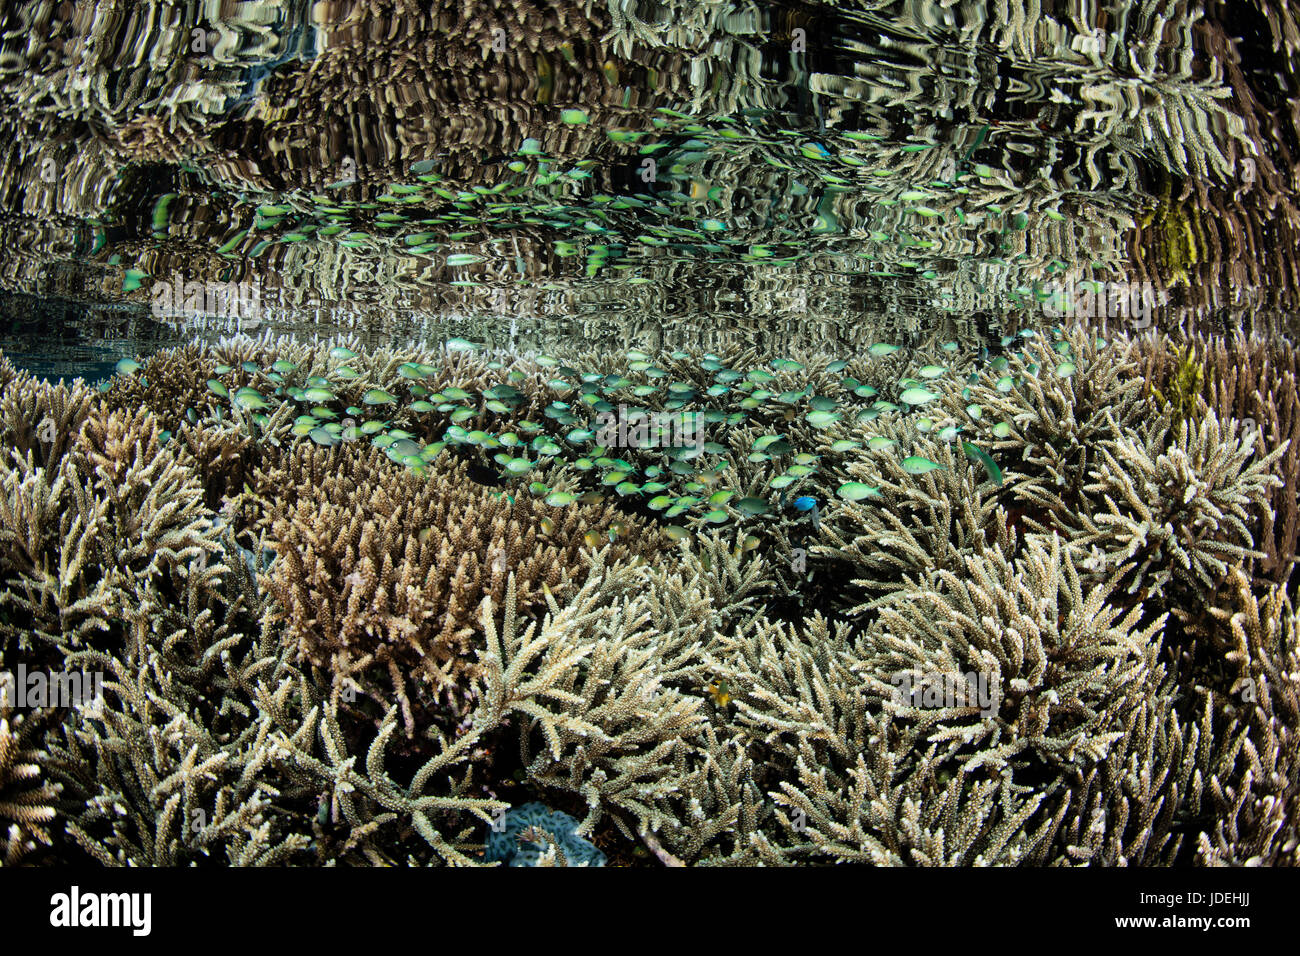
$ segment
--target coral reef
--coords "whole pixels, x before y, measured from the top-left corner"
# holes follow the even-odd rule
[[[853,580],[854,586],[873,596],[916,587],[934,570],[961,570],[963,556],[990,548],[1015,553],[1015,530],[1008,525],[1006,511],[998,504],[1002,491],[988,484],[982,471],[974,468],[952,446],[922,435],[913,439],[900,428],[892,431],[896,442],[907,442],[909,453],[925,457],[941,467],[920,477],[907,474],[898,455],[885,453],[847,466],[852,479],[877,489],[877,494],[860,501],[835,500],[821,520],[826,531],[813,553],[850,562],[857,573],[872,575]]]
[[[1197,835],[1198,862],[1216,865],[1300,865],[1300,832],[1297,821],[1300,798],[1294,785],[1300,770],[1300,644],[1300,622],[1283,587],[1273,587],[1261,598],[1252,593],[1247,575],[1239,569],[1233,572],[1234,603],[1211,612],[1223,628],[1227,651],[1221,656],[1234,675],[1226,694],[1241,702],[1227,707],[1234,724],[1223,737],[1232,740],[1235,728],[1241,727],[1245,753],[1229,764],[1235,772],[1219,774],[1209,780],[1215,806],[1213,830]]]
[[[215,362],[196,345],[187,345],[150,355],[131,375],[115,377],[104,397],[107,405],[115,410],[131,412],[144,408],[154,412],[166,430],[174,432],[183,422],[187,411],[193,409],[197,411],[215,403],[215,398],[205,385],[205,381],[213,377]]]
[[[757,351],[635,353],[631,374],[596,349],[500,360],[472,351],[361,351],[357,341],[295,344],[263,336],[158,357],[101,391],[4,376],[0,406],[12,448],[0,465],[0,659],[103,673],[102,705],[6,716],[0,727],[0,809],[3,861],[93,860],[106,865],[590,865],[647,862],[668,865],[1295,865],[1300,787],[1300,669],[1285,482],[1295,418],[1279,390],[1246,390],[1220,347],[1070,331],[1012,338],[1001,354],[982,356],[929,342],[900,357],[891,346],[844,361],[807,351],[763,365]],[[633,387],[649,409],[675,413],[695,398],[715,427],[697,447],[593,444],[598,413]]]
[[[993,450],[1005,453],[1009,472],[1024,475],[1024,480],[1015,482],[1011,493],[1028,509],[1026,525],[1044,531],[1047,519],[1033,518],[1041,508],[1058,520],[1065,520],[1079,509],[1085,488],[1100,458],[1102,444],[1116,428],[1132,427],[1152,414],[1152,402],[1144,395],[1135,343],[1121,339],[1102,344],[1091,330],[1076,326],[1061,338],[1061,351],[1042,335],[1030,339],[1022,350],[991,362],[967,392],[947,392],[945,406],[959,420],[970,421],[969,406],[979,407],[978,433],[990,437]],[[993,430],[998,423],[1007,426],[1003,436]]]
[[[56,350],[115,373],[103,384],[43,382],[0,354],[0,667],[100,672],[106,693],[91,706],[0,707],[0,864],[137,866],[864,865],[1238,866],[1300,864],[1300,372],[1292,339],[1300,294],[1300,16],[1288,0],[1077,3],[867,0],[804,4],[614,0],[526,2],[28,3],[1,6],[0,309],[38,332],[41,368]],[[1062,295],[1102,283],[1142,292],[1094,326]],[[52,319],[75,306],[117,314],[63,343]],[[189,341],[134,359],[125,349]]]
[[[86,413],[78,431],[70,437],[55,429],[56,445],[67,451],[41,468],[31,448],[21,459],[15,450],[0,466],[0,513],[5,517],[0,535],[0,572],[7,584],[0,601],[22,623],[17,628],[0,618],[0,633],[10,634],[22,647],[34,640],[78,646],[94,633],[110,630],[111,622],[128,620],[150,605],[173,603],[186,587],[189,563],[220,548],[187,453],[167,445],[156,418],[149,411],[113,412],[100,405]],[[47,386],[53,395],[68,394],[63,385]]]

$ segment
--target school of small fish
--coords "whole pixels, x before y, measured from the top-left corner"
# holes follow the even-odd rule
[[[963,401],[969,392],[946,366],[928,365],[896,382],[901,405],[881,398],[877,389],[846,373],[850,360],[819,361],[815,369],[789,358],[775,358],[765,366],[733,369],[714,354],[668,353],[659,360],[641,349],[627,349],[614,369],[581,371],[543,353],[506,364],[494,358],[485,366],[502,380],[481,391],[447,384],[435,391],[429,381],[440,372],[436,365],[409,361],[398,366],[399,394],[365,384],[353,350],[339,344],[329,350],[329,375],[303,375],[294,363],[280,358],[263,369],[253,362],[217,366],[206,390],[263,429],[273,411],[287,400],[299,410],[291,434],[326,448],[363,439],[415,474],[427,475],[427,464],[445,452],[471,457],[496,469],[498,484],[512,497],[523,489],[555,508],[616,498],[632,510],[659,515],[678,540],[693,530],[774,515],[807,516],[815,529],[825,502],[799,488],[834,488],[835,498],[852,503],[881,501],[880,488],[834,477],[852,454],[896,455],[897,440],[860,429],[886,414],[909,415],[916,430],[955,444],[999,486],[1003,472],[989,452],[963,437],[961,423],[938,423],[923,411],[940,396],[933,389],[962,387]],[[529,397],[518,387],[528,376],[521,366],[551,375],[545,387],[553,394],[537,421],[518,417]],[[773,473],[761,491],[725,485],[737,460],[770,465]],[[1007,375],[1007,354],[986,355],[983,361],[1001,391],[1020,386]],[[946,467],[918,454],[901,458],[902,471],[917,478]],[[1067,341],[1059,337],[1052,348],[1063,359],[1050,373],[1064,378],[1074,374]],[[484,351],[486,345],[455,337],[442,346],[448,354]],[[812,385],[774,390],[817,375],[839,379],[818,395]],[[864,361],[887,359],[901,347],[879,342],[868,349]],[[819,439],[820,433],[839,422],[850,426],[855,438]],[[699,366],[695,381],[677,380],[665,365],[681,369],[684,362]],[[794,428],[749,436],[778,422],[800,422],[812,429]],[[125,377],[139,374],[141,363],[123,358],[116,371]],[[1005,350],[1038,333],[1029,330],[1001,341]],[[994,437],[1010,435],[1009,422],[992,426]],[[983,417],[978,405],[964,409],[974,423]],[[534,473],[555,465],[549,484]],[[819,444],[797,448],[809,433]],[[941,348],[955,354],[960,346],[952,341]],[[1025,369],[1035,376],[1041,371],[1032,361]]]

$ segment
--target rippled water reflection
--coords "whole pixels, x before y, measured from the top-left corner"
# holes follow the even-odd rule
[[[473,332],[495,345],[531,348],[570,337],[678,345],[742,340],[772,350],[803,340],[851,347],[926,330],[976,337],[1059,313],[1054,295],[1123,284],[1149,291],[1150,315],[1112,317],[1133,324],[1291,327],[1297,286],[1295,54],[1300,33],[1285,4],[1208,3],[1203,13],[1176,2],[853,2],[826,4],[593,2],[500,4],[305,3],[278,4],[58,3],[11,5],[2,17],[3,178],[0,182],[0,283],[8,292],[5,352],[19,354],[34,302],[65,301],[97,348],[128,355],[175,337],[245,328],[311,334],[349,328],[371,342]],[[105,304],[135,317],[120,337],[90,334]],[[65,350],[68,362],[93,364],[94,356]]]

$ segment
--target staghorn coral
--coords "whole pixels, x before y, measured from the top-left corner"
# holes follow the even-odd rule
[[[955,453],[952,445],[922,437],[914,442],[909,453],[927,458],[942,467],[919,476],[908,475],[900,462],[904,456],[891,447],[847,466],[850,479],[879,489],[879,494],[855,503],[836,498],[824,513],[822,542],[810,549],[816,554],[852,562],[853,585],[873,598],[916,587],[934,570],[962,570],[964,556],[992,548],[1014,553],[1017,537],[1000,502],[1000,490],[989,484],[983,471]],[[902,425],[889,432],[896,440],[909,441]],[[861,604],[846,611],[851,615],[861,614],[869,605]]]
[[[956,420],[969,424],[968,405],[978,405],[983,412],[974,427],[979,441],[1006,455],[997,455],[1009,477],[1024,476],[1015,483],[1013,493],[1026,510],[1025,525],[1040,531],[1066,528],[1098,461],[1100,443],[1112,435],[1114,424],[1122,428],[1137,425],[1151,409],[1139,376],[1140,357],[1133,342],[1118,337],[1102,345],[1091,330],[1073,326],[1063,335],[1074,372],[1064,376],[1056,371],[1064,359],[1042,336],[1031,339],[1022,353],[1009,355],[1005,369],[984,370],[967,392],[947,391],[942,399],[944,407]],[[993,434],[992,427],[1005,422],[1011,430],[1005,439]],[[997,388],[1005,377],[1014,384],[1009,392]]]
[[[1236,421],[1221,422],[1211,411],[1196,425],[1184,419],[1174,432],[1161,422],[1144,437],[1113,427],[1112,437],[1099,445],[1101,459],[1092,482],[1084,488],[1096,510],[1078,515],[1083,531],[1072,543],[1090,554],[1087,567],[1094,572],[1128,577],[1128,593],[1162,594],[1175,578],[1201,598],[1222,580],[1229,568],[1261,553],[1250,550],[1254,542],[1249,525],[1252,508],[1265,507],[1268,491],[1280,482],[1269,470],[1285,451],[1284,446],[1252,461],[1256,432],[1240,438]]]
[[[1179,648],[1170,679],[1133,711],[1124,738],[1084,778],[1071,782],[1069,794],[1072,807],[1061,833],[1067,859],[1097,865],[1296,865],[1297,835],[1293,821],[1300,767],[1295,733],[1298,697],[1294,665],[1297,653],[1295,614],[1283,585],[1272,586],[1263,597],[1253,594],[1245,570],[1233,569],[1224,593],[1195,630],[1195,643]]]
[[[34,378],[26,373],[19,373],[0,390],[0,442],[12,453],[24,456],[31,451],[35,465],[47,469],[55,467],[66,453],[95,404],[95,392],[78,381],[69,386],[61,382],[51,383]]]
[[[157,352],[144,359],[141,368],[129,375],[118,375],[109,380],[109,387],[103,394],[103,399],[110,409],[126,412],[147,408],[155,414],[167,430],[174,431],[184,422],[187,410],[194,409],[196,413],[216,404],[216,397],[207,389],[205,382],[214,376],[215,363],[211,355],[195,343]]]
[[[1300,865],[1300,831],[1296,827],[1300,804],[1300,621],[1283,584],[1272,587],[1262,598],[1252,593],[1248,576],[1240,569],[1233,569],[1230,582],[1235,597],[1229,607],[1215,607],[1209,612],[1224,629],[1228,649],[1222,657],[1235,673],[1227,692],[1233,702],[1226,707],[1234,722],[1216,736],[1224,742],[1242,738],[1241,746],[1232,748],[1220,762],[1217,773],[1206,778],[1212,812],[1212,830],[1198,835],[1197,862],[1216,865]]]
[[[749,751],[781,813],[750,840],[761,859],[783,864],[826,858],[888,864],[1168,864],[1182,860],[1199,844],[1232,845],[1237,835],[1211,837],[1203,828],[1236,806],[1267,836],[1295,785],[1293,744],[1288,733],[1267,737],[1268,793],[1242,798],[1259,765],[1244,726],[1211,718],[1204,694],[1192,696],[1187,714],[1175,710],[1181,676],[1155,663],[1163,615],[1136,631],[1140,608],[1124,612],[1109,605],[1104,584],[1087,589],[1062,543],[1032,536],[1015,564],[993,553],[970,559],[971,578],[941,572],[927,591],[894,597],[870,630],[854,643],[847,627],[813,617],[803,630],[767,621],[729,644],[729,680],[736,693],[736,726],[750,738]],[[896,696],[897,674],[960,675],[989,666],[999,708],[989,715],[972,706],[920,706]],[[1285,853],[1295,848],[1283,835],[1272,846]]]
[[[1282,482],[1267,490],[1264,503],[1254,509],[1260,527],[1254,538],[1263,556],[1257,560],[1257,574],[1276,582],[1288,580],[1300,540],[1300,498],[1294,491],[1300,484],[1300,366],[1294,346],[1288,339],[1265,340],[1238,335],[1230,339],[1218,338],[1203,342],[1209,405],[1223,422],[1230,417],[1257,424],[1264,448],[1285,448],[1284,454],[1274,463],[1273,474]]]
[[[1266,489],[1264,501],[1251,507],[1253,536],[1263,556],[1250,558],[1254,575],[1276,582],[1288,580],[1300,537],[1300,498],[1290,492],[1300,479],[1300,370],[1294,345],[1285,337],[1264,338],[1239,332],[1230,336],[1200,335],[1183,348],[1164,335],[1146,337],[1140,341],[1143,376],[1154,391],[1176,392],[1181,369],[1177,357],[1194,352],[1202,357],[1195,395],[1187,397],[1188,413],[1199,420],[1207,408],[1214,411],[1221,423],[1236,418],[1244,428],[1258,428],[1261,447],[1286,449],[1270,470],[1282,483]]]
[[[174,583],[179,571],[191,560],[219,550],[210,514],[205,507],[191,456],[165,439],[159,419],[144,409],[129,412],[113,412],[89,417],[83,426],[78,443],[79,470],[86,476],[99,499],[107,502],[106,525],[99,530],[100,546],[113,549],[101,557],[103,567],[116,567],[127,576],[126,589],[138,599],[148,590],[173,588],[173,594],[182,590]]]
[[[64,787],[68,835],[76,846],[104,865],[192,865],[211,859],[234,865],[265,865],[303,860],[310,836],[297,831],[309,820],[300,778],[286,773],[268,734],[301,716],[315,692],[290,662],[275,630],[259,624],[267,617],[265,600],[257,598],[251,572],[233,551],[235,544],[227,528],[216,559],[191,562],[179,580],[182,592],[178,600],[150,588],[125,615],[123,639],[109,650],[86,650],[67,656],[68,663],[100,671],[104,676],[104,698],[96,708],[81,708],[49,735],[51,771]]]
[[[206,507],[214,511],[221,510],[231,498],[238,500],[262,455],[255,441],[234,422],[206,419],[193,424],[184,423],[175,437],[194,458],[203,490],[203,499]]]
[[[437,748],[403,785],[387,773],[386,758],[399,728],[396,705],[387,712],[369,746],[363,768],[349,752],[337,688],[295,731],[277,736],[275,741],[299,770],[324,789],[318,821],[327,828],[331,855],[376,863],[392,863],[403,852],[410,862],[432,858],[460,865],[478,863],[471,836],[480,826],[460,822],[467,813],[490,825],[489,812],[508,810],[508,803],[493,798],[474,798],[473,771],[493,749],[511,746],[539,731],[546,745],[533,764],[576,757],[576,772],[590,771],[595,815],[603,797],[618,805],[645,787],[654,797],[671,793],[671,785],[654,786],[656,777],[673,772],[658,763],[666,748],[680,747],[679,732],[696,721],[701,701],[666,693],[650,699],[660,678],[661,659],[653,652],[664,645],[639,646],[629,661],[630,644],[582,640],[641,581],[646,569],[628,565],[604,566],[610,547],[596,554],[592,575],[563,610],[551,596],[546,620],[520,625],[513,572],[509,577],[498,629],[495,604],[485,603],[482,620],[485,636],[474,681],[480,684],[469,719],[454,739],[435,727],[430,732]],[[671,632],[680,639],[706,630],[707,611],[694,604],[663,610],[685,616],[683,626]],[[635,674],[635,686],[606,686],[600,675],[613,671]],[[659,634],[638,605],[635,618],[638,636],[654,640]],[[691,646],[678,646],[678,664],[694,668]],[[631,706],[656,703],[655,719]],[[589,832],[594,815],[577,826],[580,833]],[[609,597],[608,573],[614,575],[616,588]],[[618,765],[621,771],[608,780],[607,768]]]
[[[701,533],[694,541],[696,548],[680,549],[679,572],[672,574],[662,571],[651,571],[648,584],[656,590],[668,590],[675,595],[695,591],[709,608],[712,626],[718,633],[725,633],[747,620],[763,613],[766,606],[757,602],[771,594],[773,589],[769,563],[759,554],[749,552],[745,545],[743,529],[730,536],[722,532]]]
[[[8,705],[0,700],[0,866],[14,866],[41,844],[47,846],[52,842],[47,824],[55,818],[59,787],[47,780],[44,768],[45,756],[32,741],[46,721],[44,715],[32,716],[14,715]]]
[[[608,814],[627,837],[650,832],[656,844],[688,859],[719,852],[718,842],[734,839],[733,831],[750,827],[760,798],[749,780],[748,762],[710,726],[704,686],[710,676],[702,651],[714,632],[711,602],[699,590],[705,576],[698,561],[688,561],[689,577],[638,566],[605,566],[602,551],[588,581],[565,607],[550,601],[551,612],[542,623],[520,628],[508,595],[502,629],[487,615],[488,651],[483,660],[488,686],[482,697],[486,705],[503,698],[513,682],[537,700],[515,708],[531,719],[519,724],[520,743],[528,777],[538,787],[582,794],[590,811],[579,828],[587,832]]]
[[[616,863],[638,842],[669,866],[806,863],[1138,865],[1296,863],[1295,617],[1285,584],[1252,592],[1253,536],[1289,448],[1261,456],[1218,411],[1197,405],[1188,425],[1101,416],[1076,514],[1017,494],[1050,471],[1014,463],[1024,446],[987,440],[996,412],[965,418],[969,369],[954,356],[927,414],[959,423],[1006,468],[1001,488],[956,449],[910,431],[911,419],[882,405],[815,430],[804,422],[808,395],[846,389],[823,356],[799,352],[808,380],[778,367],[771,388],[805,394],[761,409],[725,436],[707,487],[759,495],[788,462],[750,457],[754,439],[768,432],[818,456],[819,467],[786,490],[821,501],[821,531],[772,493],[766,515],[720,503],[733,523],[727,532],[700,531],[668,550],[632,495],[617,507],[546,507],[523,488],[481,486],[478,449],[445,450],[421,476],[357,442],[326,449],[294,436],[290,403],[263,419],[238,409],[182,425],[167,443],[151,410],[112,410],[94,396],[58,457],[44,464],[37,447],[0,462],[0,567],[10,585],[0,609],[4,651],[40,632],[42,653],[109,674],[105,712],[60,714],[39,759],[66,828],[40,856],[118,863],[483,864],[481,832],[493,813],[535,798],[565,809]],[[1199,537],[1195,516],[1166,521],[1188,554],[1210,541],[1212,561],[1137,598],[1127,590],[1146,555],[1123,559],[1128,522],[1142,522],[1125,488],[1158,517],[1176,501],[1147,483],[1191,496],[1218,527]],[[367,387],[408,388],[401,363],[416,353],[440,368],[427,382],[490,388],[512,371],[523,402],[500,420],[537,416],[548,400],[542,370],[519,358],[492,370],[482,355],[377,351],[353,362]],[[261,381],[240,364],[292,361],[288,384],[331,370],[324,349],[262,340],[224,345],[236,382]],[[927,689],[968,671],[989,671],[996,709],[926,701]],[[894,356],[856,361],[840,371],[880,382],[882,396],[911,366]],[[532,473],[551,489],[578,493],[592,480],[559,457]],[[662,360],[668,375],[704,387],[711,379],[689,353]],[[1063,396],[1067,416],[1083,393],[1040,367],[1041,390]],[[834,492],[848,479],[879,485],[886,496],[845,503]],[[815,583],[785,570],[796,546],[814,551]],[[899,461],[913,451],[944,465],[923,476],[906,475]],[[829,447],[878,435],[895,438],[894,449]],[[919,678],[919,700],[894,697],[899,673]],[[1168,545],[1141,574],[1171,573]],[[589,369],[610,368],[609,360],[559,358]],[[1129,343],[1116,338],[1110,351],[1129,365]],[[414,629],[432,664],[405,645]],[[1207,352],[1207,387],[1223,381]],[[1076,364],[1088,344],[1067,336]],[[640,466],[651,449],[620,451]],[[404,711],[392,662],[413,707]],[[427,428],[398,407],[403,427]],[[725,413],[737,397],[711,396]]]
[[[63,745],[52,753],[71,793],[79,796],[81,808],[67,824],[68,833],[85,852],[104,865],[182,866],[215,856],[228,865],[269,865],[288,861],[307,848],[308,836],[294,831],[305,815],[276,804],[282,794],[274,782],[273,765],[278,753],[268,739],[270,720],[264,715],[245,721],[227,736],[219,721],[206,722],[177,705],[183,696],[156,649],[134,666],[96,652],[85,652],[80,661],[104,670],[106,699],[100,716],[83,715],[67,724]],[[228,675],[232,683],[250,681],[251,675]],[[238,664],[228,659],[222,662],[231,669]]]
[[[763,621],[731,643],[725,658],[729,680],[737,692],[734,731],[754,766],[755,777],[779,810],[760,815],[746,834],[746,858],[778,865],[825,861],[870,863],[877,865],[1041,862],[1060,812],[1030,829],[1025,823],[1053,791],[1022,795],[1008,780],[988,780],[944,763],[939,745],[925,740],[929,726],[871,706],[852,665],[855,661],[847,627],[814,614],[803,628]]]
[[[1100,584],[1086,590],[1069,552],[1057,535],[1047,540],[1034,536],[1015,562],[997,550],[966,558],[961,572],[939,571],[921,588],[883,607],[876,624],[863,635],[854,669],[863,674],[867,692],[887,709],[931,728],[928,736],[967,771],[983,767],[1000,776],[1028,764],[1058,767],[1097,760],[1120,734],[1116,728],[1125,712],[1150,690],[1163,615],[1136,631],[1143,610],[1139,605],[1126,613],[1106,603],[1109,590]],[[925,681],[935,675],[962,675],[983,674],[991,697],[984,711],[969,701],[940,707],[899,697],[897,680],[905,675],[922,695]]]
[[[614,550],[618,556],[653,553],[663,542],[657,533],[607,507],[582,506],[556,511],[538,501],[472,485],[464,465],[438,460],[427,480],[395,468],[376,448],[323,449],[303,443],[255,477],[255,492],[261,499],[259,523],[279,557],[260,580],[275,600],[287,634],[304,658],[376,699],[399,701],[408,734],[413,732],[417,714],[446,707],[453,716],[464,711],[465,677],[475,670],[470,652],[483,599],[504,600],[507,577],[516,575],[522,607],[537,608],[546,588],[563,596],[586,575],[580,556],[582,548],[623,533]]]
[[[104,706],[97,712],[76,713],[50,736],[50,770],[69,796],[67,833],[75,844],[103,865],[192,865],[210,861],[238,865],[377,863],[409,855],[414,847],[401,848],[422,826],[422,819],[394,834],[387,827],[396,786],[385,773],[382,753],[397,724],[392,710],[377,735],[369,724],[360,728],[338,711],[337,688],[332,699],[294,664],[295,650],[271,623],[269,596],[256,597],[252,571],[237,556],[229,527],[222,540],[230,550],[219,564],[193,570],[196,585],[187,591],[191,604],[180,609],[153,604],[134,618],[123,647],[112,655],[90,650],[68,659],[106,672]],[[449,765],[483,755],[473,732],[452,745],[443,740],[443,756]],[[364,781],[353,787],[346,778],[369,738]],[[368,805],[364,818],[348,828],[339,813],[351,814],[371,794],[383,810]],[[496,801],[464,802],[454,795],[443,801],[456,809],[497,807]],[[426,780],[438,766],[437,756],[426,765]],[[457,838],[463,845],[473,828],[466,826]],[[448,847],[451,860],[468,861]],[[376,847],[379,832],[392,839]]]
[[[114,608],[121,604],[113,580],[95,560],[104,553],[96,531],[107,522],[107,503],[88,493],[74,463],[65,457],[52,475],[35,464],[30,450],[26,457],[0,463],[0,570],[5,585],[0,595],[0,633],[8,644],[24,651],[38,644],[78,646],[97,632],[109,631]]]
[[[0,593],[0,633],[22,648],[37,644],[79,646],[108,633],[152,603],[177,603],[188,586],[189,564],[221,549],[186,452],[162,443],[158,420],[148,411],[111,412],[96,404],[87,414],[63,455],[47,469],[38,465],[33,450],[0,464],[0,574],[7,585]]]
[[[329,866],[341,862],[365,865],[426,865],[435,861],[464,866],[476,865],[472,836],[483,822],[490,822],[489,812],[506,810],[508,805],[499,800],[472,797],[473,777],[470,767],[457,779],[449,772],[483,753],[480,737],[497,726],[504,715],[497,713],[452,742],[440,736],[438,751],[416,770],[407,786],[390,777],[386,764],[389,747],[399,728],[396,706],[388,712],[361,760],[351,749],[337,695],[313,706],[300,726],[287,725],[272,738],[277,750],[293,768],[294,775],[319,794],[318,807],[313,815],[314,849],[318,861]],[[445,793],[426,792],[442,772],[447,772]],[[278,721],[284,701],[266,707]],[[474,822],[463,821],[465,814],[473,814]]]
[[[1100,760],[1066,782],[1064,813],[1057,837],[1058,863],[1072,865],[1122,865],[1169,866],[1182,861],[1188,844],[1205,816],[1205,784],[1240,745],[1241,734],[1216,732],[1207,709],[1182,717],[1173,706],[1179,691],[1170,677],[1125,716],[1119,726],[1123,732]]]

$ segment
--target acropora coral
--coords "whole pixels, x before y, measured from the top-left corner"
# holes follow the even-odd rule
[[[1180,344],[1072,329],[985,354],[929,340],[840,359],[809,350],[764,364],[754,350],[609,354],[588,347],[544,356],[363,348],[356,340],[301,344],[265,336],[159,353],[105,388],[42,383],[0,361],[0,424],[9,448],[0,466],[0,670],[21,661],[103,672],[100,705],[7,715],[0,722],[0,859],[132,864],[540,864],[658,861],[667,865],[1296,864],[1300,780],[1300,650],[1294,591],[1294,408],[1230,375],[1232,360],[1294,371],[1294,360],[1229,338],[1195,345],[1206,371],[1194,389]],[[679,413],[697,403],[712,429],[699,444],[595,448],[598,414],[635,390],[648,411]],[[1165,368],[1150,391],[1139,376]]]

